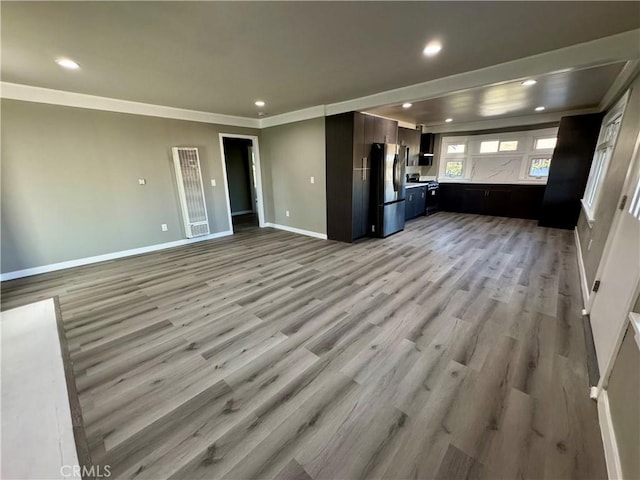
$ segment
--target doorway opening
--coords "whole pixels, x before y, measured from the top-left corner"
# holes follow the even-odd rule
[[[256,136],[225,134],[220,134],[220,143],[223,162],[230,229],[234,232],[240,232],[264,226],[264,215],[258,145],[258,140]]]

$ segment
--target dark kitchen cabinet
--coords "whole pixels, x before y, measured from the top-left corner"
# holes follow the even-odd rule
[[[425,214],[426,210],[426,201],[427,187],[426,186],[415,187],[406,189],[405,200],[405,221]]]
[[[374,117],[375,131],[376,134],[374,142],[377,143],[383,143],[398,144],[398,122],[392,120],[379,117]]]
[[[538,219],[545,189],[545,185],[491,184],[478,184],[440,183],[439,209],[446,211],[517,218]]]
[[[512,200],[513,187],[508,187],[494,186],[494,187],[487,189],[487,195],[485,201],[485,210],[488,214],[498,216],[509,217],[516,214]]]
[[[468,187],[464,189],[462,199],[463,209],[462,211],[466,213],[479,214],[486,214],[486,204],[487,190],[483,187]]]
[[[397,139],[397,122],[356,112],[342,114],[325,117],[327,218],[327,235],[329,239],[347,242],[351,242],[368,234],[371,181],[369,157],[372,143],[385,143],[395,143]]]
[[[568,229],[573,229],[577,224],[581,206],[580,202],[584,193],[595,149],[603,115],[602,113],[564,117],[560,121],[556,146],[553,153],[539,220],[539,225],[549,227]]]
[[[397,142],[400,148],[407,147],[409,148],[408,155],[406,159],[406,166],[419,166],[420,135],[421,135],[419,130],[415,130],[399,127],[398,132]]]

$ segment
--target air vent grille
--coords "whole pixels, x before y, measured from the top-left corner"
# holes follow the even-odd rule
[[[198,148],[174,147],[172,150],[180,201],[185,227],[185,233],[188,238],[209,234],[209,229],[205,198],[198,152]]]

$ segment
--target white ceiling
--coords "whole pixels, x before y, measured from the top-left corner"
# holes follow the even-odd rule
[[[158,2],[1,2],[2,81],[223,114],[257,117],[256,98],[267,101],[266,111],[271,115],[318,105],[334,103],[494,65],[626,31],[640,27],[640,2]],[[431,60],[421,55],[425,43],[436,38],[443,42],[443,51]],[[52,61],[59,56],[71,57],[82,66],[78,71],[65,71]]]
[[[523,116],[535,114],[535,107],[544,106],[545,113],[596,108],[622,69],[624,63],[616,63],[608,65],[532,77],[538,82],[530,87],[522,85],[522,80],[511,81],[453,93],[453,94],[413,103],[411,108],[405,109],[397,104],[366,110],[370,113],[399,120],[413,124],[429,126],[444,125],[447,118],[451,118],[456,124]]]

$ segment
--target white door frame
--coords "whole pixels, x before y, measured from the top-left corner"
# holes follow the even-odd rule
[[[619,196],[617,205],[620,205],[623,195],[628,195],[625,209],[621,210],[617,207],[609,232],[598,267],[595,278],[597,280],[601,278],[612,250],[613,245],[621,224],[622,218],[630,204],[632,200],[635,177],[634,173],[637,167],[636,163],[640,161],[640,132],[637,137],[620,196]],[[600,378],[597,386],[599,391],[606,389],[618,352],[628,325],[628,319],[625,315],[625,320],[621,325],[617,325],[617,338],[616,343],[611,355],[606,361],[604,371],[600,371]],[[592,292],[589,297],[587,311],[590,313],[597,294]],[[633,298],[635,299],[640,291],[640,281],[634,288],[634,293]],[[633,307],[633,299],[629,307],[629,312]]]
[[[219,133],[219,139],[223,172],[223,176],[227,206],[228,219],[229,223],[229,230],[233,233],[233,227],[231,211],[230,196],[226,166],[226,160],[224,148],[224,138],[234,138],[247,139],[252,141],[253,151],[256,168],[255,182],[256,188],[257,211],[259,227],[265,227],[264,215],[264,207],[260,158],[258,137],[253,135],[249,135],[225,133]]]

